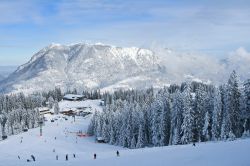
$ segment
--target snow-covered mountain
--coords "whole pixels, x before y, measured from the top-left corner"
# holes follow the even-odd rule
[[[52,89],[56,87],[60,87],[65,90],[75,88],[79,89],[110,88],[121,88],[119,87],[128,88],[132,87],[135,88],[148,87],[152,85],[157,85],[166,82],[164,79],[159,77],[163,72],[162,68],[156,55],[150,50],[132,47],[133,48],[124,48],[111,46],[100,44],[81,44],[67,45],[52,44],[44,48],[34,55],[29,62],[21,66],[5,80],[1,82],[1,92],[17,92],[21,91],[26,92],[38,91]]]
[[[0,82],[0,92],[8,93],[11,92],[21,92],[30,93],[34,91],[39,91],[53,89],[58,86],[64,90],[76,88],[80,90],[85,89],[92,89],[99,88],[104,91],[108,91],[123,88],[145,88],[153,86],[156,87],[167,85],[171,83],[179,83],[186,80],[193,80],[205,82],[222,83],[226,81],[232,70],[236,70],[242,81],[250,77],[250,54],[244,48],[240,48],[228,55],[223,61],[219,59],[206,55],[179,52],[164,48],[151,49],[151,50],[133,47],[125,48],[101,44],[85,44],[84,43],[68,45],[52,44],[44,48],[37,53],[25,64],[21,66],[7,78]]]

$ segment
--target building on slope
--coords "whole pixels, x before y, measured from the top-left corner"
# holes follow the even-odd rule
[[[70,94],[66,94],[63,98],[63,100],[72,101],[81,101],[85,99],[86,98],[82,95]]]
[[[47,107],[41,107],[37,110],[39,110],[40,115],[50,114],[51,115],[55,113],[53,112]]]

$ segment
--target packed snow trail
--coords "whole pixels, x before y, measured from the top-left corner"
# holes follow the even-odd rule
[[[99,154],[113,151],[115,157],[116,150],[121,148],[104,144],[100,144],[96,143],[93,137],[79,137],[75,134],[79,131],[83,131],[85,134],[88,123],[85,123],[85,121],[89,121],[81,117],[76,117],[76,121],[74,122],[73,118],[69,117],[67,121],[62,118],[51,116],[58,119],[58,120],[52,123],[49,119],[43,127],[43,136],[40,137],[40,128],[32,129],[25,133],[20,134],[15,136],[10,136],[7,140],[1,141],[0,145],[1,149],[0,158],[0,166],[4,163],[3,166],[12,165],[27,165],[27,159],[32,160],[30,156],[34,155],[36,159],[36,162],[32,162],[32,164],[37,165],[42,164],[55,165],[65,161],[66,153],[69,157],[69,161],[73,160],[73,154],[77,155],[76,156],[75,161],[82,160],[88,160],[93,158],[93,154],[95,153]],[[56,161],[56,157],[58,154],[58,161]],[[17,158],[20,156],[20,159]]]
[[[24,166],[28,165],[37,166],[80,166],[84,165],[93,166],[126,166],[131,165],[150,166],[154,165],[159,166],[225,166],[250,166],[250,159],[249,155],[250,151],[250,139],[246,139],[229,142],[211,142],[196,144],[196,146],[188,145],[183,145],[163,147],[148,148],[132,150],[106,144],[102,144],[96,143],[93,137],[77,137],[76,132],[81,131],[85,134],[90,118],[77,117],[75,123],[72,117],[68,117],[68,120],[63,119],[61,114],[60,117],[51,115],[43,128],[43,136],[39,137],[40,129],[38,128],[29,130],[28,132],[13,136],[8,137],[8,139],[0,142],[0,166]],[[92,111],[95,109],[99,110],[98,105],[99,101],[84,101],[82,104],[89,107]],[[70,106],[70,102],[59,102],[60,107]],[[54,122],[49,121],[52,117],[59,119]],[[34,163],[30,155],[34,155],[36,160]],[[97,159],[94,160],[94,153],[97,153]],[[79,105],[79,104],[71,102],[72,105]],[[66,156],[68,153],[68,161],[66,161]],[[120,152],[117,158],[117,150]],[[27,162],[28,158],[32,162]],[[75,153],[75,159],[73,156]],[[58,161],[56,159],[58,155]]]

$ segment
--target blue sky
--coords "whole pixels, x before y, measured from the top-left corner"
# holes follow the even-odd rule
[[[51,43],[57,43],[66,44],[84,42],[89,42],[93,43],[98,42],[121,46],[129,46],[148,47],[157,44],[179,50],[205,53],[214,56],[223,56],[227,53],[241,47],[250,49],[250,0],[125,0],[39,0],[0,0],[0,65],[19,65],[29,60],[32,55],[45,46]]]

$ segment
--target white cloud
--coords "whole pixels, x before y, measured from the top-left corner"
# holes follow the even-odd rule
[[[175,82],[179,83],[182,82],[185,77],[190,76],[194,79],[198,78],[205,82],[212,82],[217,84],[221,84],[226,82],[230,75],[233,70],[235,70],[239,76],[240,82],[250,78],[250,53],[245,48],[241,47],[233,52],[229,53],[225,59],[221,59],[218,57],[214,57],[202,54],[195,52],[190,52],[182,51],[182,52],[169,49],[163,46],[155,45],[151,47],[154,51],[160,58],[165,66],[166,76],[171,82]]]
[[[227,60],[227,68],[226,66],[227,71],[229,71],[236,70],[236,71],[239,75],[241,79],[242,80],[246,80],[244,79],[250,78],[250,52],[248,52],[245,48],[241,47],[235,51],[230,53]]]

